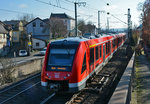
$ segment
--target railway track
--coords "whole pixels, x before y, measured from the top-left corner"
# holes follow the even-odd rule
[[[125,53],[125,47],[122,47],[115,55],[105,67],[96,75],[90,79],[87,83],[87,87],[83,89],[83,90],[72,97],[66,104],[88,104],[86,103],[95,104],[107,104],[116,86],[126,67],[129,60],[126,56]],[[118,54],[119,52],[119,56]]]
[[[39,73],[35,75],[19,82],[10,86],[0,90],[0,104],[36,104],[34,103],[38,104],[44,100],[49,96],[55,92],[50,92],[45,89],[42,89],[41,85],[40,87],[40,76],[41,74]]]
[[[103,104],[107,103],[114,89],[117,84],[117,82],[121,76],[128,62],[128,60],[126,56],[125,55],[125,49],[124,47],[119,50],[105,67],[96,75],[89,80],[88,79],[87,85],[88,86],[81,91],[75,94],[62,94],[52,91],[46,90],[48,89],[43,89],[43,87],[41,87],[40,82],[41,80],[40,73],[28,78],[4,89],[0,90],[0,104],[66,104],[85,104],[90,103],[99,104]],[[118,54],[119,52],[119,56]]]

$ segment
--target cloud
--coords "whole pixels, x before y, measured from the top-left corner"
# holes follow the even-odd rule
[[[25,4],[21,4],[20,3],[19,8],[26,8],[29,7]]]

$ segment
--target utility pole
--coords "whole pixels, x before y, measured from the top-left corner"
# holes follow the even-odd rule
[[[106,11],[98,11],[98,33],[100,34],[101,29],[100,22],[100,13],[104,13]]]
[[[107,17],[107,31],[109,34],[109,17]]]
[[[76,2],[74,3],[75,7],[75,35],[78,36],[78,32],[77,19],[77,3],[80,7],[81,5],[85,6],[86,4],[86,2]]]
[[[98,11],[98,34],[99,34],[101,30],[100,29],[100,11]]]
[[[128,18],[128,39],[130,42],[131,36],[131,17],[130,12],[130,8],[128,8],[128,16],[127,14]]]
[[[78,36],[78,32],[77,25],[77,7],[76,7],[78,3],[75,2],[74,5],[75,3],[75,35]]]

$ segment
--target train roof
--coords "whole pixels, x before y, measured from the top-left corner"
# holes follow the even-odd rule
[[[81,43],[79,42],[84,41],[89,40],[89,39],[81,37],[68,37],[66,38],[54,41],[51,43],[62,42],[67,41],[68,42],[72,42]]]
[[[66,41],[69,45],[69,43],[75,44],[79,44],[80,42],[87,41],[93,39],[101,38],[105,37],[109,37],[110,36],[114,38],[115,38],[121,35],[121,34],[113,34],[109,35],[103,34],[104,35],[99,35],[99,37],[95,38],[97,37],[93,37],[90,39],[82,37],[69,37],[62,39],[53,41],[53,42],[50,43],[53,44],[64,44]],[[124,34],[122,34],[122,35],[123,35]]]

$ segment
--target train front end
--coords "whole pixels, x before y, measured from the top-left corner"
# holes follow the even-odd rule
[[[53,42],[48,45],[47,49],[43,66],[41,76],[41,84],[42,86],[46,86],[51,89],[58,90],[68,91],[69,87],[69,83],[72,79],[72,82],[75,78],[72,72],[74,60],[77,49],[79,45],[79,42],[73,41],[71,41],[63,39],[63,40]]]

